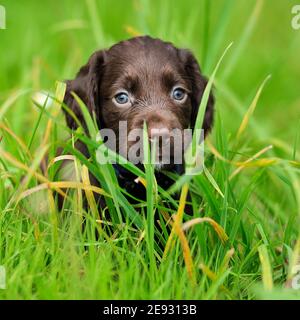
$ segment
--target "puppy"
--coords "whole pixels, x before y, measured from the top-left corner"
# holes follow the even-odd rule
[[[136,129],[141,129],[146,122],[150,142],[156,138],[157,132],[162,133],[158,140],[160,147],[166,141],[171,144],[170,153],[171,162],[164,163],[160,153],[156,175],[158,183],[166,189],[172,182],[163,174],[161,170],[174,171],[180,174],[184,171],[184,164],[175,164],[172,160],[174,156],[174,138],[170,139],[170,132],[175,129],[181,132],[186,129],[193,129],[202,95],[207,84],[207,80],[201,73],[199,65],[193,54],[189,50],[176,48],[171,43],[145,36],[141,36],[117,43],[107,50],[96,51],[90,58],[87,64],[80,69],[75,79],[67,81],[67,89],[64,102],[73,112],[85,128],[84,119],[79,106],[71,93],[75,92],[86,105],[91,114],[95,114],[98,127],[102,129],[111,129],[117,137],[117,151],[127,156],[134,142],[129,139],[129,134]],[[135,177],[116,164],[115,169],[121,185],[131,192],[136,189],[140,192],[141,186],[134,183]],[[203,127],[205,135],[210,131],[213,120],[213,111],[214,99],[211,93],[208,103],[204,119]],[[72,129],[77,129],[77,123],[69,112],[65,112],[67,124]],[[124,141],[120,141],[119,122],[127,122],[126,135],[121,135]],[[81,144],[78,148],[84,151],[85,147]]]

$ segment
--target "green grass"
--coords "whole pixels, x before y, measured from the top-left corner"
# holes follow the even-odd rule
[[[2,1],[7,13],[7,30],[0,30],[1,55],[0,63],[0,265],[5,266],[7,274],[6,290],[0,289],[0,299],[296,299],[300,298],[299,291],[285,288],[285,284],[293,277],[292,270],[299,260],[300,184],[299,115],[300,32],[291,28],[291,8],[297,1],[257,1],[217,0],[151,1],[147,0],[125,1],[69,1],[31,1],[25,2]],[[146,180],[148,202],[140,201],[137,206],[130,205],[125,194],[118,185],[111,165],[96,165],[96,128],[92,119],[86,114],[92,139],[83,136],[80,128],[70,136],[61,111],[56,115],[64,89],[55,82],[73,77],[95,49],[105,47],[137,33],[146,34],[172,41],[178,46],[191,48],[199,60],[204,74],[210,77],[226,47],[233,43],[220,65],[214,80],[214,90],[216,98],[216,117],[214,128],[205,145],[205,171],[197,176],[181,176],[167,192],[156,186],[152,165],[146,166],[144,173],[129,163],[127,168]],[[55,182],[59,163],[53,163],[45,178],[39,170],[39,164],[46,151],[53,160],[58,146],[75,156],[77,181],[68,195],[62,212],[57,212],[53,191],[59,187]],[[95,191],[105,194],[107,207],[101,224],[87,176],[87,170],[91,171],[102,184],[103,189]],[[76,138],[87,142],[92,158],[87,160],[72,147]],[[32,103],[32,97],[39,91],[48,91],[50,108]],[[169,203],[179,209],[173,232],[164,218],[177,213],[169,208]],[[185,214],[183,208],[187,188],[191,194],[192,216]],[[85,212],[80,188],[84,188],[89,210]],[[163,231],[155,229],[154,220],[158,215]],[[175,192],[181,193],[181,204],[175,197]],[[196,122],[201,126],[203,113]],[[44,191],[28,192],[44,187]],[[79,185],[79,176],[85,185]]]

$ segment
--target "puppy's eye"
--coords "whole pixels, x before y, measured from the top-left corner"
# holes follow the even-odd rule
[[[186,93],[184,89],[180,88],[175,88],[172,92],[172,98],[175,100],[179,101],[183,101],[186,97],[187,94]]]
[[[124,105],[129,103],[130,102],[128,94],[125,92],[121,92],[116,95],[115,95],[114,99],[117,104]]]

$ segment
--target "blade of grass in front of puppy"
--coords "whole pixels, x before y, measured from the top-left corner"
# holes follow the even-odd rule
[[[108,197],[110,197],[110,195],[102,189],[93,185],[77,181],[58,181],[50,182],[50,181],[46,183],[42,183],[21,193],[22,194],[18,197],[18,201],[19,201],[39,191],[51,188],[54,189],[54,188],[67,189],[74,189],[86,191],[99,194]]]
[[[230,274],[230,270],[226,270],[223,274],[219,275],[215,274],[210,268],[203,264],[200,264],[199,268],[200,268],[205,275],[211,280],[212,280],[212,284],[206,292],[204,296],[205,301],[206,300],[210,300],[218,298],[217,297],[218,292],[219,288],[224,291],[228,294],[230,295],[230,292],[223,284],[225,280],[229,275]]]
[[[82,112],[89,136],[79,135],[77,136],[80,138],[84,136],[85,138],[85,145],[87,146],[91,158],[94,158],[94,149],[96,148],[91,148],[91,144],[96,139],[97,133],[97,129],[95,124],[92,119],[90,114],[87,108],[81,99],[75,94],[73,95],[77,102]],[[83,156],[79,156],[81,153],[74,148],[72,149],[73,153],[80,158],[83,162],[91,171],[101,184],[105,190],[113,196],[115,201],[116,197],[114,190],[116,188],[111,188],[111,180],[109,177],[106,166],[101,166],[100,173],[97,167],[95,166]],[[121,216],[119,208],[118,203],[113,204],[113,203],[110,199],[106,197],[106,202],[108,206],[113,220],[116,221],[120,220]],[[114,219],[114,213],[116,212],[118,217]],[[75,131],[75,137],[78,131]],[[93,163],[97,163],[94,160]],[[113,192],[110,191],[113,189]]]
[[[181,225],[176,222],[174,222],[173,226],[176,233],[180,241],[181,246],[183,253],[184,260],[188,275],[192,285],[195,286],[196,284],[196,276],[194,264],[191,252],[188,241],[183,230],[182,231]]]
[[[88,187],[91,187],[88,168],[84,165],[83,164],[82,169],[81,176],[84,187],[86,187],[85,192],[86,197],[89,205],[89,207],[95,220],[95,221],[101,217],[98,211],[98,208],[95,200],[94,193],[90,190],[88,190]],[[101,226],[101,224],[97,224],[97,228],[99,232],[100,233],[102,229]]]
[[[109,179],[108,189],[113,193],[120,203],[120,207],[124,210],[129,219],[134,223],[140,228],[142,227],[142,220],[140,216],[136,211],[130,204],[126,198],[122,193],[116,176],[115,171],[111,163],[116,163],[122,165],[130,171],[134,171],[137,175],[144,173],[133,164],[128,161],[120,155],[115,152],[107,147],[103,142],[101,136],[97,136],[97,140],[100,140],[101,148],[96,150],[97,154],[94,160],[95,163],[99,163],[98,162],[104,154],[106,164],[98,164],[98,166],[103,173],[105,182],[108,182],[105,180]],[[99,143],[98,141],[97,147],[99,147]],[[100,159],[97,159],[99,155]]]
[[[174,224],[175,222],[180,225],[181,225],[184,212],[185,205],[186,203],[186,199],[188,191],[188,185],[187,183],[183,185],[180,196],[178,209],[171,233],[166,244],[164,252],[164,257],[166,257],[170,250],[173,244],[173,239],[175,231]]]
[[[178,237],[182,248],[183,254],[184,259],[187,270],[188,275],[192,285],[194,286],[196,283],[196,278],[194,266],[190,248],[182,227],[182,220],[186,203],[186,200],[188,192],[188,183],[183,185],[180,197],[178,210],[176,215],[174,221],[170,235],[167,241],[163,255],[164,260],[172,248],[174,244],[174,239],[175,233]]]
[[[220,267],[216,273],[209,268],[209,266],[207,266],[202,263],[198,266],[202,271],[209,279],[215,283],[216,282],[225,274],[225,278],[222,279],[226,280],[225,279],[230,271],[228,267],[228,265],[234,253],[234,249],[232,248],[226,252],[223,260]],[[230,299],[234,299],[231,292],[225,285],[221,284],[222,285],[219,285],[220,289],[227,294]],[[213,286],[210,289],[210,293],[209,291],[207,297],[208,299],[210,294],[213,295],[217,293],[217,287],[219,286]]]
[[[225,243],[228,239],[228,237],[224,229],[214,220],[208,217],[204,217],[202,218],[195,218],[184,223],[182,226],[183,231],[185,231],[192,227],[192,226],[205,222],[209,223],[213,228],[222,242],[223,243]]]
[[[236,242],[236,237],[239,229],[242,218],[242,213],[247,201],[252,194],[259,180],[263,175],[263,171],[261,170],[262,171],[257,171],[251,178],[250,183],[247,184],[249,185],[244,186],[244,190],[241,193],[241,194],[237,200],[237,205],[236,209],[238,214],[235,214],[233,218],[231,220],[231,226],[229,234],[230,243],[233,244],[235,240]]]
[[[258,167],[267,166],[275,163],[279,161],[276,159],[256,159],[259,157],[263,154],[269,150],[273,148],[273,146],[271,145],[269,145],[258,152],[254,155],[248,159],[242,162],[235,162],[231,163],[239,167],[229,176],[229,180],[230,180],[242,170],[247,167]]]
[[[205,113],[213,83],[216,74],[220,66],[223,59],[233,43],[230,43],[226,49],[225,50],[218,62],[206,86],[200,103],[199,110],[195,123],[194,131],[193,136],[193,142],[192,140],[193,146],[193,150],[196,150],[196,146],[198,142],[197,139],[196,130],[201,130],[202,128]]]
[[[139,177],[145,178],[145,173],[131,162],[119,154],[118,154],[111,149],[108,148],[104,146],[102,147],[105,148],[106,157],[109,162],[115,162],[129,171]],[[87,145],[88,145],[94,149],[100,148],[99,147],[99,142],[93,141],[85,136],[77,132],[74,132],[74,135],[80,140]]]
[[[114,171],[111,164],[107,162],[97,166],[103,175],[104,181],[101,182],[108,193],[112,195],[114,205],[112,204],[110,199],[106,197],[106,202],[110,209],[111,214],[115,211],[117,213],[117,217],[112,216],[114,222],[122,223],[122,215],[119,203],[118,190],[116,187],[116,182],[117,182]],[[73,91],[72,94],[80,107],[90,138],[88,137],[86,138],[96,142],[98,136],[98,129],[88,109],[82,100]],[[97,160],[95,156],[95,152],[87,145],[89,150],[90,155],[94,163],[97,163]]]
[[[87,107],[78,95],[74,92],[72,92],[72,95],[75,99],[79,106],[81,111],[86,125],[88,130],[88,132],[92,139],[95,140],[97,135],[98,131],[95,127],[95,125],[94,123]]]
[[[194,176],[194,179],[195,187],[199,190],[200,196],[204,198],[208,203],[212,211],[213,212],[217,214],[219,210],[217,199],[214,192],[212,185],[204,175],[196,175],[198,176]]]
[[[122,223],[122,217],[121,209],[122,207],[129,219],[133,222],[140,228],[142,227],[142,219],[135,210],[128,202],[120,190],[113,166],[110,162],[110,159],[117,159],[121,157],[112,150],[106,147],[102,150],[99,150],[100,156],[102,156],[101,152],[106,152],[105,156],[108,161],[104,164],[98,164],[94,151],[99,148],[99,144],[103,143],[102,139],[98,132],[96,125],[82,100],[77,96],[76,100],[81,108],[91,138],[84,135],[80,135],[76,132],[73,133],[87,145],[93,159],[93,163],[97,164],[97,168],[100,170],[102,178],[100,180],[98,174],[98,181],[102,184],[104,189],[112,196],[112,201],[110,198],[106,198],[106,202],[109,207],[110,214],[116,211],[118,217],[113,217],[115,222]],[[121,164],[124,162],[127,168],[133,170],[137,173],[143,173],[138,168],[124,159],[122,159]],[[84,161],[88,168],[92,165],[87,161]],[[97,176],[96,172],[97,170],[94,165],[93,173]],[[79,153],[74,150],[75,153]]]
[[[152,155],[156,150],[150,150],[147,127],[146,122],[144,122],[143,129],[143,142],[144,164],[146,180],[146,191],[147,211],[147,215],[146,219],[147,223],[147,242],[148,250],[150,265],[150,270],[154,271],[156,268],[155,264],[154,247],[154,221],[155,209],[154,205],[155,189],[155,183],[154,170],[152,160],[153,159]],[[153,272],[151,276],[154,276]]]
[[[204,165],[203,170],[204,168],[204,173],[207,178],[216,191],[220,194],[223,199],[224,197],[224,195],[221,190],[217,183],[212,175]]]
[[[230,43],[223,53],[216,66],[206,86],[203,94],[201,100],[198,113],[196,118],[193,135],[191,144],[190,144],[185,153],[185,162],[189,164],[189,168],[188,169],[192,169],[196,166],[197,161],[195,160],[199,157],[199,153],[201,145],[199,145],[199,133],[202,128],[205,114],[210,94],[215,76],[220,66],[223,59],[233,43]],[[186,167],[186,174],[188,172]],[[203,143],[203,141],[200,142]]]
[[[168,188],[167,192],[171,195],[177,192],[182,188],[184,184],[188,184],[193,177],[192,175],[182,175]]]

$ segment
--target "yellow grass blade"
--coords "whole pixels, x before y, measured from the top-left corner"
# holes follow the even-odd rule
[[[76,159],[76,157],[72,155],[60,155],[62,156],[58,156],[54,158],[50,161],[48,165],[48,169],[55,163],[60,162],[58,161],[69,160],[75,161]]]
[[[50,112],[53,117],[57,117],[57,116],[60,112],[62,103],[65,95],[66,88],[66,84],[58,81],[56,84],[55,100],[51,109]],[[47,125],[42,145],[43,145],[47,144],[50,134],[52,126],[53,120],[51,119],[49,119]]]
[[[223,260],[221,269],[224,270],[228,268],[228,265],[230,260],[234,254],[235,250],[236,249],[232,248],[231,249],[227,251],[225,256]]]
[[[269,166],[273,164],[278,163],[279,159],[275,158],[263,158],[261,159],[253,160],[253,161],[237,163],[239,166],[240,164],[240,168],[245,168],[258,167],[262,167]]]
[[[75,199],[75,204],[76,210],[79,214],[81,222],[83,221],[83,197],[82,193],[80,189],[77,189],[76,195],[74,195]],[[73,160],[74,164],[75,170],[75,181],[81,182],[81,164],[80,162],[77,158],[72,156],[73,155],[69,155],[70,158],[67,160]],[[72,143],[74,147],[74,138],[72,135]]]
[[[146,233],[145,230],[143,230],[140,235],[137,243],[137,246],[140,245],[140,244],[145,237]]]
[[[227,251],[222,263],[222,264],[219,270],[218,269],[218,274],[217,274],[214,272],[207,266],[202,263],[199,264],[199,267],[204,274],[212,281],[216,281],[218,279],[219,275],[224,273],[228,267],[228,264],[234,253],[234,248],[231,249]],[[230,296],[231,296],[230,292],[226,286],[222,285],[219,287]]]
[[[33,176],[39,180],[39,181],[44,183],[48,185],[50,183],[51,183],[47,178],[40,174],[36,171],[22,163],[8,153],[1,149],[0,150],[0,156],[4,159],[5,159],[12,164],[18,168],[23,170],[27,172],[29,175]],[[58,187],[54,187],[56,191],[57,192],[63,196],[65,196],[65,193]]]
[[[76,157],[72,155],[62,155],[54,158],[50,161],[47,167],[47,171],[54,163],[56,163],[60,161],[72,161],[74,162],[75,172],[76,176],[72,178],[65,180],[73,180],[78,181],[82,180],[80,178],[81,174],[80,163]],[[78,209],[74,210],[77,212],[82,212],[82,194],[81,189],[77,189],[77,195],[75,198],[75,203]]]
[[[204,222],[208,222],[213,228],[222,242],[223,243],[225,243],[228,239],[228,237],[226,233],[222,227],[216,222],[212,219],[208,217],[205,217],[201,218],[195,218],[186,222],[182,225],[182,229],[183,231],[187,231],[189,229],[193,226]]]
[[[232,164],[232,161],[229,160],[222,156],[219,152],[214,146],[211,142],[209,138],[206,139],[206,144],[209,148],[212,153],[216,158],[225,162],[228,163]]]
[[[143,178],[143,177],[139,177],[135,179],[136,184],[137,183],[141,183],[145,188],[147,187],[147,183],[146,179]]]
[[[84,165],[83,164],[81,174],[82,180],[84,187],[84,189],[88,203],[94,217],[97,218],[99,217],[99,213],[98,211],[96,202],[94,196],[93,191],[92,191],[88,189],[92,186],[91,185],[89,177],[89,173],[88,168]],[[101,224],[98,225],[101,226]]]
[[[236,175],[242,170],[247,167],[261,167],[270,165],[275,163],[278,161],[275,159],[265,159],[255,160],[260,156],[268,151],[274,147],[271,145],[269,145],[261,150],[253,156],[243,162],[238,162],[234,163],[240,168],[238,168],[230,175],[229,179],[231,179]]]
[[[173,224],[172,217],[166,212],[162,210],[160,212],[165,220],[166,221],[166,225],[170,224],[172,226]]]
[[[239,167],[230,175],[229,179],[231,179],[236,175],[242,170],[245,168],[254,167],[260,167],[269,166],[275,164],[279,162],[279,159],[275,158],[269,158],[271,159],[266,158],[258,159],[256,159],[274,147],[270,145],[264,148],[248,159],[244,161],[231,161],[222,156],[209,140],[208,139],[207,144],[211,152],[215,155],[215,157],[225,162],[233,165],[237,167]]]
[[[188,191],[188,184],[184,184],[182,188],[179,204],[178,210],[176,215],[174,221],[171,233],[169,237],[164,251],[163,258],[165,258],[170,250],[172,246],[173,242],[173,238],[176,233],[180,241],[183,252],[183,255],[188,274],[189,277],[192,284],[195,285],[196,283],[196,279],[194,265],[192,258],[191,253],[188,242],[182,229],[181,228],[182,219],[186,202],[186,199]]]
[[[263,283],[265,290],[271,291],[273,289],[273,285],[272,272],[271,266],[267,249],[267,248],[264,244],[260,246],[259,245],[258,250],[259,256],[262,268],[262,277]]]
[[[39,185],[29,189],[25,191],[20,195],[19,200],[21,200],[27,197],[36,192],[46,189],[53,189],[57,190],[64,189],[78,189],[91,192],[95,192],[95,193],[108,197],[112,197],[102,189],[98,187],[92,185],[88,185],[81,182],[75,181],[62,181],[52,182],[48,181],[48,182],[40,184]],[[66,196],[64,192],[62,196]]]
[[[196,280],[195,271],[194,265],[191,253],[188,242],[183,231],[178,223],[174,223],[174,228],[176,233],[179,238],[183,252],[183,255],[185,263],[187,270],[188,275],[192,284],[194,285],[196,284]]]
[[[199,266],[199,267],[204,274],[211,280],[213,281],[217,279],[217,275],[207,266],[201,263]]]
[[[186,184],[184,184],[182,188],[179,204],[178,210],[174,220],[173,226],[164,251],[163,257],[166,257],[171,248],[173,240],[173,238],[175,230],[174,224],[180,222],[181,223],[185,205],[187,193],[188,191],[188,185]]]

